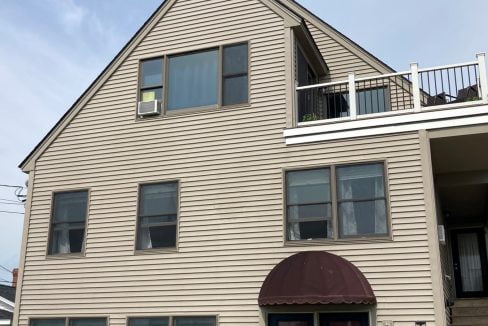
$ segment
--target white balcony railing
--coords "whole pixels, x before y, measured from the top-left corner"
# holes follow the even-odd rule
[[[348,80],[296,87],[296,109],[298,126],[304,126],[334,122],[349,121],[400,114],[425,112],[434,109],[447,109],[484,104],[488,104],[488,85],[485,58],[485,54],[478,54],[476,61],[459,64],[423,69],[419,69],[418,64],[412,64],[410,71],[401,72],[362,78],[357,78],[353,73],[349,74]]]

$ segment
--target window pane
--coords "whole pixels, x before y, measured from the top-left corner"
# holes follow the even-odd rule
[[[169,183],[149,185],[143,185],[141,188],[141,195],[139,213],[140,216],[153,216],[172,215],[177,213],[177,182],[173,183]]]
[[[371,235],[385,235],[388,233],[386,212],[386,200],[377,200],[375,201],[347,202],[339,204],[339,217],[341,221],[341,235],[346,236]]]
[[[79,191],[81,192],[76,192],[56,193],[54,197],[54,211],[53,222],[84,222],[86,218],[87,205],[88,195],[88,191]]]
[[[245,76],[231,77],[227,77],[223,79],[223,105],[232,105],[239,104],[248,103],[248,77],[246,74]]]
[[[138,242],[138,248],[139,250],[159,248],[172,248],[176,247],[176,241],[177,225],[170,225],[168,226],[161,226],[139,227]]]
[[[176,318],[175,319],[175,326],[214,326],[216,325],[216,321],[215,317],[178,317]]]
[[[153,89],[145,90],[141,91],[140,101],[144,102],[148,102],[156,100],[161,100],[162,98],[162,88],[157,88]]]
[[[131,318],[129,321],[129,326],[168,326],[168,318]]]
[[[309,170],[288,172],[286,177],[287,181],[287,205],[303,204],[310,203],[322,203],[330,201],[330,169],[317,169],[315,170]]]
[[[154,59],[152,60],[147,60],[142,62],[142,87],[158,86],[162,86],[162,79],[163,59]]]
[[[328,220],[326,221],[300,222],[298,223],[289,223],[288,230],[289,236],[289,240],[294,240],[323,239],[332,238],[333,234],[332,221]]]
[[[65,326],[65,319],[34,319],[30,321],[30,326]]]
[[[78,253],[82,252],[85,231],[84,227],[80,229],[75,229],[61,228],[54,227],[51,240],[51,247],[50,254],[59,254]]]
[[[224,47],[223,60],[223,72],[224,76],[230,75],[247,73],[248,69],[248,44],[238,44]]]
[[[87,318],[83,319],[71,319],[70,322],[70,326],[106,326],[106,319],[102,318],[96,318],[98,319],[92,318]]]
[[[347,93],[329,93],[325,95],[327,104],[327,117],[328,119],[345,117],[349,116],[349,97]]]
[[[313,205],[304,205],[288,206],[288,216],[289,220],[296,220],[309,218],[330,219],[331,215],[331,204],[317,204]]]
[[[171,57],[169,59],[168,105],[168,110],[174,110],[186,108],[216,105],[218,101],[218,50],[208,51]]]
[[[367,114],[383,112],[387,111],[386,104],[385,92],[385,88],[373,88],[375,89],[359,90],[356,96],[357,98],[358,114],[362,115],[363,114]]]
[[[378,164],[371,164],[348,166],[337,168],[338,184],[338,196],[339,200],[364,199],[371,199],[379,197],[384,197],[385,193],[384,184],[384,165],[380,163]]]

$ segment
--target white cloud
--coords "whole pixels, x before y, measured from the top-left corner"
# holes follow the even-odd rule
[[[58,16],[61,20],[66,28],[71,31],[81,27],[88,14],[87,10],[80,6],[76,4],[74,0],[49,0],[50,4],[56,12]]]

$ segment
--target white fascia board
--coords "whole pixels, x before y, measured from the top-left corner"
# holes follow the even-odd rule
[[[323,141],[332,140],[336,140],[352,138],[374,136],[388,134],[408,132],[423,130],[427,130],[445,128],[483,124],[488,124],[488,115],[483,116],[478,116],[435,121],[416,123],[401,125],[394,125],[386,127],[371,128],[338,132],[320,134],[316,134],[308,136],[303,136],[288,138],[286,140],[286,145],[291,145]]]
[[[10,312],[14,312],[13,311],[15,306],[15,303],[3,297],[0,297],[0,309],[4,309]],[[11,308],[11,311],[10,310]]]
[[[405,132],[423,129],[434,129],[459,126],[485,123],[488,113],[488,105],[476,105],[478,106],[467,107],[445,110],[439,110],[425,111],[418,113],[410,113],[391,116],[390,112],[385,115],[373,118],[319,125],[285,130],[284,135],[287,144],[295,144],[327,140],[331,140],[378,135],[399,132]]]
[[[11,325],[11,321],[6,319],[0,319],[0,325]]]

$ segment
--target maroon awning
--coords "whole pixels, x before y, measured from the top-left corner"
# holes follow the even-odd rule
[[[262,286],[258,301],[260,306],[273,305],[308,304],[376,304],[376,299],[370,284],[358,268],[344,258],[325,252],[303,252],[294,255],[282,261],[269,273]]]

